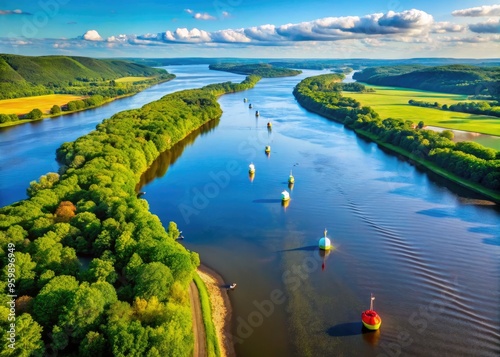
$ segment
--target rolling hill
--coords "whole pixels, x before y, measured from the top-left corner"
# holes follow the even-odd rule
[[[101,82],[128,76],[148,77],[166,74],[165,70],[148,67],[143,65],[122,60],[108,59],[96,59],[84,57],[54,56],[45,56],[33,57],[5,54],[0,54],[0,99],[16,98],[33,95],[47,94],[60,91],[58,89],[70,87],[78,83]]]
[[[370,68],[365,69],[361,72],[355,73],[353,78],[359,81],[376,85],[393,86],[425,90],[450,93],[473,95],[490,95],[497,98],[500,94],[500,67],[483,67],[468,65],[453,65],[429,67],[418,65],[386,66]]]

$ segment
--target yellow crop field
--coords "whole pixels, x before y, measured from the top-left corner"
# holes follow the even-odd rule
[[[153,77],[121,77],[123,78],[116,79],[115,82],[118,83],[127,83],[134,82],[138,81],[147,80]]]
[[[0,100],[0,114],[15,114],[19,115],[29,113],[33,109],[37,108],[47,115],[54,104],[60,106],[66,104],[70,101],[85,98],[84,96],[80,96],[67,94],[51,94],[49,95],[45,95],[10,99]]]

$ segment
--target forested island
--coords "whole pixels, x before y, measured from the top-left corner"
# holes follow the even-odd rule
[[[248,75],[257,75],[266,78],[285,77],[290,76],[294,76],[303,72],[298,70],[284,68],[280,67],[276,67],[270,64],[260,63],[245,64],[231,63],[220,63],[218,64],[210,64],[209,69],[229,72],[237,74]]]
[[[360,72],[354,73],[353,78],[359,81],[375,85],[394,86],[449,93],[464,94],[476,96],[483,96],[490,99],[500,98],[500,67],[496,66],[490,67],[454,64],[454,65],[439,66],[429,67],[421,65],[405,65],[373,67],[367,68]]]
[[[343,96],[335,83],[343,79],[343,74],[331,74],[306,78],[297,85],[294,90],[294,95],[300,104],[307,109],[333,120],[337,121],[354,130],[359,134],[397,153],[408,157],[415,162],[451,180],[459,183],[500,203],[500,152],[473,142],[462,142],[456,143],[452,141],[453,133],[447,130],[440,133],[420,128],[424,125],[414,125],[411,121],[388,118],[382,119],[371,107],[362,107],[360,103],[354,99]]]
[[[154,84],[170,80],[176,77],[162,69],[148,67],[140,64],[114,59],[97,59],[82,57],[56,56],[48,56],[32,57],[2,54],[0,58],[0,100],[39,96],[40,104],[48,99],[43,95],[53,95],[50,99],[54,104],[50,107],[50,111],[46,113],[37,106],[32,107],[24,112],[15,107],[19,102],[5,101],[2,106],[4,110],[16,111],[7,113],[0,111],[0,124],[5,123],[11,124],[16,123],[19,119],[32,120],[40,119],[45,116],[55,116],[60,115],[64,112],[72,112],[97,106],[116,98],[134,94]],[[63,94],[76,96],[73,100],[60,104],[62,99],[57,96]]]
[[[188,299],[187,285],[191,282],[196,268],[200,263],[198,255],[176,242],[180,232],[173,221],[164,227],[157,216],[149,212],[147,201],[137,197],[135,187],[143,173],[159,155],[203,124],[220,117],[222,112],[217,100],[220,95],[252,88],[261,77],[250,76],[238,85],[228,82],[170,94],[141,108],[117,113],[97,126],[96,130],[72,142],[64,143],[57,151],[57,159],[62,165],[59,173],[49,173],[32,182],[27,190],[29,198],[0,209],[0,255],[4,263],[1,296],[7,302],[8,272],[15,278],[16,334],[24,356],[60,355],[99,356],[191,356],[193,351],[192,319]],[[7,317],[10,308],[0,305],[1,314]],[[7,320],[2,320],[2,329],[8,330]],[[16,268],[12,271],[6,267],[9,262]]]

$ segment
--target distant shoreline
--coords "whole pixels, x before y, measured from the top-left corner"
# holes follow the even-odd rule
[[[232,310],[231,304],[225,287],[227,284],[220,274],[202,263],[198,268],[198,273],[205,284],[209,292],[212,311],[212,317],[216,330],[222,356],[232,357],[236,356],[234,345],[231,332]]]
[[[43,118],[37,119],[20,119],[17,121],[2,123],[0,123],[0,129],[24,124],[37,122],[42,121],[46,119],[50,119],[59,117],[84,111],[98,108],[117,100],[133,96],[155,85],[167,82],[176,78],[169,78],[153,83],[149,86],[137,92],[124,94],[116,97],[106,99],[100,104],[95,106],[78,109],[71,111],[62,111],[57,114],[44,114]]]

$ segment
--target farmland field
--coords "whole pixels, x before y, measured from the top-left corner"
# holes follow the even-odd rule
[[[47,114],[53,105],[58,105],[60,106],[66,104],[70,101],[85,98],[84,96],[65,94],[52,94],[48,95],[44,95],[11,99],[0,100],[0,114],[25,114],[36,108],[40,109],[43,113]]]
[[[119,78],[114,81],[117,83],[127,83],[146,80],[153,78],[151,77],[140,77],[128,76],[130,77],[125,77]]]
[[[445,104],[450,105],[460,102],[467,101],[467,96],[463,95],[449,94],[394,87],[390,87],[367,85],[367,87],[375,89],[375,93],[362,93],[344,92],[344,96],[353,98],[359,101],[364,106],[369,106],[379,113],[382,118],[400,118],[406,120],[410,120],[416,123],[423,121],[426,125],[493,135],[500,135],[500,118],[482,115],[469,114],[408,105],[410,99],[429,102],[437,102],[442,105]]]

